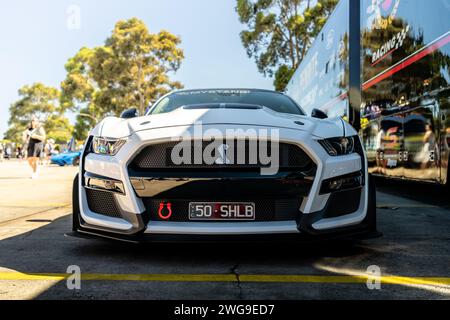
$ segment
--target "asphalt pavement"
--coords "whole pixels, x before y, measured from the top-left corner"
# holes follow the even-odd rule
[[[39,180],[31,180],[26,162],[0,162],[0,299],[450,299],[450,198],[446,190],[434,186],[378,180],[378,205],[379,227],[384,237],[359,242],[343,241],[314,244],[153,244],[138,245],[64,237],[65,233],[70,231],[70,214],[71,182],[76,172],[76,167],[42,167]],[[67,284],[73,283],[68,270],[71,265],[81,270],[81,289],[70,289]]]

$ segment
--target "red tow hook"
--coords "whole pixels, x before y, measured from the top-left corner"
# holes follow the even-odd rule
[[[158,214],[161,219],[166,220],[170,219],[171,215],[172,217],[172,212],[171,203],[167,203],[166,206],[164,202],[161,202],[159,208]],[[165,206],[167,207],[167,211],[168,211],[167,215],[164,215],[163,212]]]

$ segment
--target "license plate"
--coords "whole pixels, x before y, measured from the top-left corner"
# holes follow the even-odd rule
[[[243,203],[221,202],[193,202],[189,204],[189,216],[190,220],[215,221],[221,220],[234,221],[251,221],[255,220],[255,203]]]

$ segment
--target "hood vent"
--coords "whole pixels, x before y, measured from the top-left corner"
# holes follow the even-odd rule
[[[250,104],[228,103],[215,103],[213,104],[209,103],[207,104],[195,104],[183,106],[183,109],[187,110],[204,109],[237,109],[254,110],[258,110],[263,109],[263,106]]]

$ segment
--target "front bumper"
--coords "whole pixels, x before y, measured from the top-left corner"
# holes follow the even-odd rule
[[[249,172],[228,176],[223,172],[207,173],[179,172],[172,176],[166,172],[154,172],[145,174],[131,170],[130,165],[135,156],[147,146],[167,141],[171,138],[163,131],[153,132],[150,138],[147,131],[133,135],[126,144],[115,157],[107,157],[90,153],[87,147],[81,160],[79,189],[80,199],[80,227],[78,231],[88,234],[130,241],[135,241],[197,238],[205,240],[224,237],[230,240],[234,238],[282,238],[286,237],[315,238],[340,236],[363,233],[367,228],[362,222],[366,218],[368,198],[367,175],[364,170],[365,158],[362,153],[339,157],[330,157],[314,138],[296,130],[282,129],[280,138],[283,142],[299,145],[312,160],[314,167],[304,171],[284,171],[270,177],[262,177]],[[174,221],[159,221],[154,215],[153,202],[164,201],[222,201],[227,199],[238,200],[265,200],[265,211],[269,213],[273,208],[273,214],[260,221],[250,222],[194,222],[181,219]],[[330,194],[321,194],[322,183],[328,179],[360,172],[363,183],[361,187]],[[113,192],[91,188],[85,184],[85,176],[102,177],[106,180],[120,182],[122,188]],[[292,206],[297,206],[297,210],[292,213]]]

